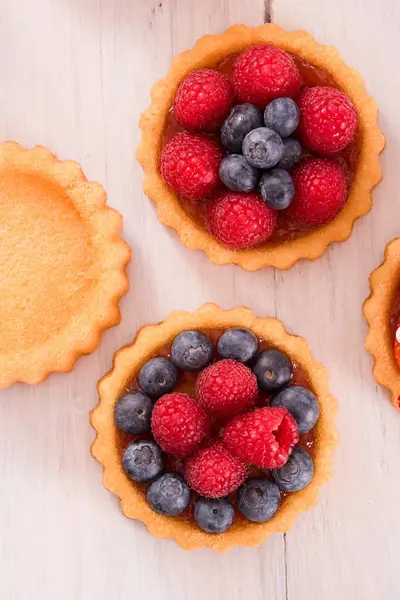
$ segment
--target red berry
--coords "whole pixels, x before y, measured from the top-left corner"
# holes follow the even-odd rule
[[[347,182],[345,174],[339,164],[329,159],[311,158],[305,160],[296,168],[292,174],[295,190],[295,198],[285,213],[298,223],[308,226],[322,226],[330,222],[341,210],[347,199]]]
[[[294,97],[299,93],[302,81],[298,70],[292,57],[284,51],[272,45],[260,45],[249,48],[238,57],[233,67],[233,84],[235,92],[240,102],[249,102],[263,109],[272,100],[278,97]]]
[[[233,455],[251,464],[269,469],[282,467],[287,461],[292,451],[293,447],[298,443],[299,437],[296,421],[288,411],[282,407],[271,408],[265,407],[235,418],[226,426],[223,437],[224,444]]]
[[[186,457],[193,453],[208,436],[210,431],[210,425],[208,416],[195,400],[190,395],[182,393],[171,393],[160,398],[155,404],[152,415],[152,432],[155,439],[163,451],[179,457]]]
[[[234,249],[245,249],[265,242],[274,232],[277,222],[277,212],[266,205],[256,193],[241,194],[234,192],[224,192],[219,195],[208,204],[206,218],[207,226],[210,232],[221,244]]]
[[[234,95],[231,83],[227,75],[211,69],[202,69],[193,71],[181,82],[176,95],[173,108],[175,117],[179,124],[188,130],[193,131],[212,131],[218,128],[222,123],[233,103],[233,97]]]
[[[351,142],[355,135],[357,127],[357,111],[347,96],[341,91],[335,88],[316,86],[303,91],[299,99],[300,116],[299,133],[304,144],[313,151],[327,154],[341,151]]]
[[[199,402],[207,412],[220,418],[224,418],[231,417],[254,407],[258,394],[257,378],[250,369],[242,364],[230,359],[223,359],[211,365],[204,370],[197,379],[196,388],[196,395]]]
[[[396,328],[395,338],[394,343],[394,354],[397,365],[400,367],[400,343],[397,338],[399,337],[400,340],[400,324],[398,324]]]
[[[219,167],[224,154],[217,140],[206,135],[187,133],[180,133],[172,138],[165,146],[161,154],[160,164],[162,177],[177,193],[193,200],[200,200],[215,192],[220,184],[219,175]]]
[[[185,475],[188,485],[195,491],[203,496],[211,498],[216,498],[223,497],[234,491],[245,481],[247,474],[247,469],[245,464],[239,459],[233,457],[221,442],[217,442],[208,447],[201,449],[191,458],[186,463]]]

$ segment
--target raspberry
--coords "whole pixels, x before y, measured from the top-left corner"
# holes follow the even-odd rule
[[[283,467],[299,439],[296,421],[284,407],[270,408],[259,408],[252,412],[236,417],[226,426],[223,437],[224,444],[233,455],[251,464],[269,469]]]
[[[344,172],[338,163],[328,159],[311,158],[303,161],[292,174],[295,190],[295,198],[285,213],[298,223],[308,226],[322,226],[331,221],[341,210],[347,199],[347,180]]]
[[[217,140],[207,135],[186,133],[180,133],[173,137],[165,146],[161,154],[160,164],[162,177],[177,193],[193,200],[200,200],[215,192],[220,183],[219,176],[219,167],[224,154]]]
[[[357,127],[357,111],[347,96],[341,91],[335,88],[316,86],[303,91],[299,99],[300,116],[299,133],[304,144],[312,150],[327,154],[341,151],[351,142],[355,135]]]
[[[187,394],[179,393],[173,393],[162,396],[155,404],[152,415],[152,430],[155,440],[164,451],[179,457],[186,457],[193,453],[208,436],[210,431],[210,426],[209,419],[204,411],[192,397]]]
[[[206,368],[200,375],[196,384],[196,395],[199,402],[207,412],[220,418],[228,418],[250,409],[254,406],[258,395],[257,379],[250,369],[243,364],[230,359],[225,359],[217,362]]]
[[[216,442],[210,446],[199,450],[196,455],[189,459],[186,464],[185,475],[188,485],[195,491],[203,496],[211,498],[216,498],[223,497],[236,490],[244,481],[247,475],[247,469],[245,464],[239,459],[233,457],[221,442]]]
[[[235,92],[240,102],[249,102],[263,109],[272,100],[278,97],[294,97],[299,93],[302,81],[298,70],[292,57],[284,51],[272,45],[260,45],[249,48],[238,57],[233,67],[233,84]]]
[[[400,325],[397,325],[394,343],[394,352],[395,360],[398,366],[400,367]]]
[[[208,69],[194,70],[181,82],[176,95],[173,108],[175,117],[179,124],[188,130],[193,131],[213,131],[219,127],[232,106],[234,93],[229,78],[224,74],[214,70]]]
[[[210,232],[221,244],[234,249],[245,249],[265,242],[275,230],[277,222],[277,212],[266,205],[256,193],[241,194],[232,192],[226,192],[218,195],[208,204],[206,218],[207,226]]]

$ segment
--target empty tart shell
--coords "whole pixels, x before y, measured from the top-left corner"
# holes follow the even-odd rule
[[[124,270],[130,258],[130,249],[121,238],[122,222],[121,215],[106,205],[106,195],[101,185],[87,181],[79,165],[71,161],[60,161],[47,149],[40,146],[27,150],[16,143],[8,142],[0,145],[0,224],[1,238],[0,311],[2,316],[0,322],[0,387],[6,387],[16,382],[35,384],[41,382],[52,372],[65,372],[71,370],[78,356],[92,352],[98,345],[102,332],[119,321],[118,300],[130,287]]]
[[[104,467],[103,483],[106,488],[120,498],[122,512],[129,518],[142,521],[153,536],[159,538],[172,538],[182,547],[187,550],[205,547],[221,552],[236,546],[258,546],[271,534],[289,531],[298,514],[315,506],[320,487],[330,478],[332,466],[332,455],[339,437],[333,420],[338,406],[328,389],[328,370],[314,359],[305,340],[287,333],[280,321],[273,318],[258,319],[249,309],[242,307],[226,311],[213,304],[206,304],[193,313],[178,311],[173,313],[162,323],[141,328],[132,344],[121,349],[115,355],[113,369],[98,383],[99,404],[91,413],[91,424],[98,433],[91,449],[92,454]],[[319,401],[320,417],[315,429],[315,475],[311,483],[303,490],[288,497],[278,512],[269,522],[258,524],[236,519],[230,529],[223,534],[211,535],[200,530],[194,521],[160,516],[149,507],[142,489],[128,478],[123,471],[117,441],[118,432],[114,423],[114,406],[130,380],[135,377],[143,364],[174,339],[177,334],[186,329],[223,329],[231,327],[244,327],[250,329],[257,336],[286,353],[304,370]]]
[[[356,71],[346,66],[336,48],[319,44],[305,31],[287,32],[272,23],[255,28],[237,24],[220,35],[208,35],[200,38],[192,49],[173,58],[168,75],[154,85],[151,91],[151,106],[142,114],[140,122],[142,139],[136,155],[144,170],[144,191],[156,203],[159,220],[176,231],[186,248],[203,250],[214,263],[220,265],[233,263],[250,272],[270,265],[280,269],[287,269],[302,258],[312,260],[319,259],[330,243],[344,241],[349,237],[356,219],[370,211],[372,204],[371,191],[381,178],[381,169],[377,158],[384,147],[384,138],[377,125],[377,107],[374,101],[366,92],[362,78]],[[203,68],[214,68],[226,57],[240,53],[249,47],[261,43],[273,44],[323,70],[332,77],[338,88],[345,92],[357,108],[359,120],[360,149],[354,179],[351,185],[346,205],[334,220],[325,226],[302,233],[296,238],[282,242],[271,242],[259,247],[245,250],[231,250],[218,243],[201,224],[192,218],[183,208],[176,194],[162,179],[159,169],[159,159],[163,147],[164,129],[179,83],[193,70]]]
[[[373,357],[374,361],[373,374],[377,383],[387,388],[391,396],[391,402],[396,409],[400,409],[400,370],[395,361],[392,334],[390,320],[394,303],[399,292],[400,280],[400,239],[394,239],[386,248],[383,263],[369,276],[371,294],[365,302],[363,308],[364,315],[368,323],[369,329],[365,342],[366,347]]]

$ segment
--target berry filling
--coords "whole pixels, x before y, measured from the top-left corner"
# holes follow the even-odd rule
[[[355,173],[360,147],[360,137],[357,132],[357,111],[347,96],[338,89],[333,77],[319,68],[272,45],[265,44],[248,48],[242,54],[229,56],[213,69],[193,70],[181,83],[166,121],[164,143],[160,163],[161,174],[167,183],[177,194],[184,209],[221,244],[234,250],[246,249],[267,244],[271,248],[300,236],[311,229],[324,226],[336,217],[346,202],[349,188]]]
[[[233,328],[196,331],[183,331],[145,363],[123,392],[115,405],[116,441],[125,475],[141,490],[150,507],[159,514],[188,520],[207,533],[222,533],[237,522],[264,522],[272,518],[286,500],[288,495],[306,487],[311,481],[314,471],[313,461],[318,443],[315,428],[319,415],[318,401],[310,387],[310,382],[302,367],[264,340],[259,340],[250,330]]]
[[[391,313],[390,318],[390,326],[391,336],[393,347],[394,357],[397,365],[400,369],[400,290],[398,290],[393,304]]]

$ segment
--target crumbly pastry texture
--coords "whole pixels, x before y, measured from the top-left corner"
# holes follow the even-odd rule
[[[119,322],[118,300],[130,287],[124,270],[132,253],[121,237],[122,219],[120,214],[107,206],[105,192],[100,184],[88,182],[79,165],[72,161],[60,161],[48,149],[39,146],[28,150],[11,141],[0,145],[0,228],[2,235],[0,254],[1,273],[0,280],[0,336],[2,343],[0,358],[0,387],[6,387],[16,382],[35,384],[42,382],[51,372],[69,372],[79,356],[93,352],[98,345],[103,331]]]
[[[377,269],[372,272],[369,279],[371,292],[363,307],[363,312],[369,327],[365,342],[365,346],[372,356],[374,360],[373,374],[377,383],[385,387],[389,391],[392,404],[396,409],[400,410],[400,370],[395,361],[393,343],[391,332],[390,319],[394,302],[399,291],[400,279],[400,239],[394,239],[386,248],[383,262]]]
[[[332,454],[338,442],[338,435],[334,422],[337,403],[328,390],[328,370],[314,359],[305,340],[287,333],[280,321],[273,318],[258,319],[248,308],[241,307],[226,311],[213,304],[206,304],[193,313],[179,311],[172,313],[161,324],[146,326],[140,329],[132,345],[127,346],[116,353],[113,368],[98,384],[99,400],[98,406],[91,412],[91,423],[98,435],[91,448],[92,455],[104,466],[103,482],[105,487],[120,498],[122,512],[129,518],[143,521],[149,531],[154,537],[174,539],[181,547],[188,550],[205,547],[222,552],[236,546],[258,547],[270,534],[287,532],[291,527],[297,516],[315,505],[320,488],[330,478],[332,467]],[[146,502],[143,490],[128,479],[121,466],[121,459],[117,446],[117,432],[113,415],[116,402],[130,380],[136,376],[141,366],[161,348],[172,341],[177,334],[186,329],[222,329],[242,326],[284,352],[306,372],[311,387],[318,397],[321,415],[316,426],[315,437],[316,450],[315,457],[315,475],[311,483],[303,490],[287,498],[278,512],[269,522],[257,524],[237,519],[229,530],[222,534],[210,535],[200,530],[193,521],[180,518],[163,517],[153,512]]]

